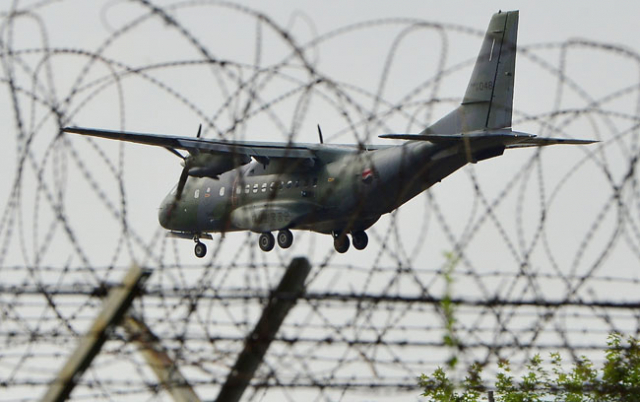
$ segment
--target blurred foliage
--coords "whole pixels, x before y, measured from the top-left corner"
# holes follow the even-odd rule
[[[538,354],[529,360],[526,371],[519,380],[512,375],[510,364],[506,359],[498,363],[499,371],[493,388],[495,401],[508,402],[532,402],[555,401],[572,402],[613,401],[628,402],[640,400],[640,351],[638,340],[629,336],[625,342],[620,334],[611,334],[608,339],[608,346],[605,353],[605,362],[599,371],[590,360],[584,356],[574,363],[570,371],[565,372],[562,366],[562,359],[559,353],[551,353],[550,371],[546,369],[542,358]],[[487,400],[489,388],[483,385],[482,374],[483,366],[474,363],[468,370],[467,376],[457,387],[442,368],[438,368],[430,375],[422,375],[419,381],[425,397],[430,401],[445,402],[473,402]]]
[[[445,289],[443,298],[440,304],[444,321],[445,334],[443,340],[444,345],[452,349],[452,353],[447,362],[447,367],[454,369],[458,361],[458,353],[461,343],[456,334],[456,321],[455,317],[456,307],[452,300],[454,279],[453,276],[454,271],[459,261],[459,256],[451,252],[446,252],[444,256],[446,260],[446,265],[443,271],[443,277],[445,281]]]

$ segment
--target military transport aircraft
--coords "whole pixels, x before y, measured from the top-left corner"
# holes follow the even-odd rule
[[[263,251],[272,251],[276,242],[282,248],[289,248],[294,240],[291,230],[306,230],[333,235],[335,251],[343,253],[350,247],[349,234],[356,249],[361,250],[367,246],[368,238],[366,232],[382,215],[392,211],[465,165],[502,155],[506,149],[564,144],[589,144],[596,141],[538,137],[511,129],[518,18],[518,11],[494,13],[486,33],[462,103],[454,110],[418,134],[387,134],[380,138],[408,140],[401,145],[354,145],[348,146],[323,144],[321,130],[319,144],[282,143],[225,140],[200,138],[200,129],[196,138],[69,127],[65,132],[164,147],[183,159],[184,168],[175,189],[164,199],[159,212],[159,223],[174,235],[195,240],[195,256],[204,258],[207,248],[199,239],[212,238],[210,233],[249,230],[260,234],[258,244]],[[188,151],[185,157],[176,150]]]

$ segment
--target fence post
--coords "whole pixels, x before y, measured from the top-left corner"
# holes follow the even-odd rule
[[[138,345],[139,351],[143,356],[149,367],[153,370],[161,385],[170,394],[174,401],[179,402],[199,402],[200,400],[198,396],[188,382],[183,376],[175,363],[169,356],[160,343],[158,338],[145,323],[141,317],[129,313],[122,323],[129,336],[130,340]]]
[[[306,258],[298,257],[290,263],[277,288],[271,295],[267,305],[264,309],[261,317],[254,329],[246,339],[244,347],[237,359],[218,395],[216,402],[235,402],[239,401],[254,375],[256,370],[262,362],[265,354],[286,316],[304,290],[304,282],[310,270],[310,264]]]
[[[129,308],[138,291],[144,282],[151,274],[150,270],[142,269],[133,264],[123,279],[122,284],[111,289],[101,311],[95,319],[90,329],[81,337],[78,345],[49,387],[42,399],[43,402],[60,402],[66,400],[85,371],[99,352],[106,340],[111,329],[118,324]]]

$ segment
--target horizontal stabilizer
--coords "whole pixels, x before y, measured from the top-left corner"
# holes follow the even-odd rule
[[[463,135],[433,134],[385,134],[379,136],[379,138],[388,139],[406,140],[421,141],[427,141],[435,143],[450,142],[459,140]]]
[[[506,147],[509,149],[518,148],[535,147],[539,147],[551,145],[586,145],[596,143],[600,141],[592,140],[570,139],[560,138],[535,137],[533,138],[526,139],[519,143],[511,144]]]
[[[418,141],[427,141],[436,144],[452,144],[456,142],[465,140],[478,141],[491,139],[492,140],[501,139],[507,149],[531,147],[537,147],[562,144],[569,145],[588,145],[599,141],[588,140],[557,138],[537,137],[536,135],[507,129],[501,129],[503,130],[479,131],[463,134],[388,134],[380,135],[379,138]]]

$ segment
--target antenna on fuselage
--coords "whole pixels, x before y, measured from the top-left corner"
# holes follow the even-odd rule
[[[323,137],[321,129],[319,124],[317,125],[319,138],[320,144],[323,144]]]

